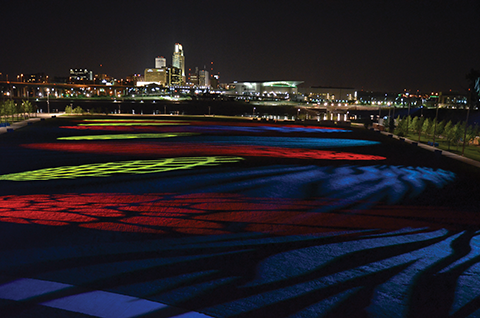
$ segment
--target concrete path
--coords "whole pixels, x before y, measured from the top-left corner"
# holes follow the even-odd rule
[[[28,125],[34,124],[36,122],[50,118],[53,116],[58,116],[62,114],[53,114],[39,113],[34,117],[28,118],[30,119],[19,121],[20,122],[15,122],[6,127],[0,127],[0,134],[6,133],[8,132],[12,132],[15,130],[19,129]]]

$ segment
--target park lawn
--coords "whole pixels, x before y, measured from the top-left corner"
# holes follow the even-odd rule
[[[439,144],[438,148],[442,150],[451,152],[456,154],[461,155],[462,151],[463,144],[461,142],[458,146],[458,151],[456,145],[451,144],[449,149],[447,141],[442,138],[435,138],[435,142]],[[480,146],[471,144],[469,145],[465,145],[465,151],[464,153],[465,157],[478,161],[480,161]],[[420,142],[426,144],[428,141],[433,142],[433,137],[431,136],[426,137],[423,133],[420,138]],[[418,141],[418,134],[409,134],[405,137],[414,141]]]

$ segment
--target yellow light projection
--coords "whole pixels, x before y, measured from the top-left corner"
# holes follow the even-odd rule
[[[31,181],[61,179],[73,179],[81,177],[107,177],[114,174],[141,174],[156,173],[176,170],[187,169],[203,166],[215,166],[226,163],[235,163],[244,159],[240,157],[216,156],[210,157],[187,157],[167,158],[155,160],[139,160],[89,164],[74,166],[67,166],[43,169],[3,175],[0,175],[0,180],[17,181]]]
[[[155,139],[177,137],[182,137],[186,136],[199,135],[198,133],[159,133],[155,134],[151,133],[145,133],[141,134],[122,134],[100,135],[78,136],[60,137],[56,140],[112,140],[133,139]]]

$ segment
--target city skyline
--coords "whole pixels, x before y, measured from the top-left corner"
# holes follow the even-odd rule
[[[118,78],[141,72],[148,67],[153,67],[152,62],[156,56],[170,56],[174,43],[181,43],[186,54],[185,70],[201,67],[213,62],[222,82],[276,80],[304,80],[306,86],[332,86],[353,87],[358,90],[399,91],[404,89],[430,91],[463,90],[467,85],[465,78],[470,69],[479,69],[480,28],[476,19],[480,11],[477,1],[462,0],[435,6],[423,1],[391,1],[384,3],[373,1],[325,1],[320,4],[313,4],[303,1],[287,4],[255,3],[247,1],[241,6],[214,1],[204,5],[189,1],[180,1],[173,4],[144,1],[134,6],[120,6],[110,1],[99,3],[87,1],[81,6],[55,1],[41,3],[26,1],[24,5],[8,3],[1,19],[14,30],[4,35],[5,49],[0,52],[0,72],[3,76],[44,72],[51,76],[68,76],[68,70],[73,67],[83,67]]]

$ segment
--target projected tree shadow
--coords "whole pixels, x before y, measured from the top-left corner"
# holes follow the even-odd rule
[[[41,225],[77,233],[124,233],[140,235],[145,238],[137,242],[82,244],[35,249],[26,248],[2,252],[0,267],[2,273],[15,277],[27,277],[70,284],[75,287],[8,304],[1,310],[14,316],[25,308],[88,290],[101,290],[148,299],[221,317],[335,317],[413,315],[432,309],[439,316],[475,313],[480,292],[475,289],[466,297],[461,292],[463,287],[476,286],[478,280],[468,280],[480,270],[480,241],[477,234],[480,222],[475,212],[457,211],[451,208],[401,205],[404,199],[417,197],[426,189],[438,189],[453,181],[456,176],[451,172],[418,167],[349,165],[340,167],[296,166],[273,166],[236,169],[225,168],[197,171],[189,170],[163,178],[141,179],[142,185],[158,189],[169,189],[170,193],[89,193],[14,195],[0,197],[0,222]],[[433,306],[429,298],[431,284],[441,293],[442,306]],[[168,309],[163,309],[154,314],[168,316]]]
[[[8,222],[24,224],[36,224],[56,226],[68,226],[112,231],[163,234],[181,234],[208,235],[253,232],[280,235],[323,234],[344,231],[375,230],[384,231],[399,230],[403,228],[428,228],[429,230],[445,228],[455,230],[463,229],[468,226],[476,226],[475,221],[479,221],[473,213],[464,212],[453,218],[451,209],[438,207],[394,206],[378,205],[366,210],[356,208],[351,210],[352,200],[324,198],[297,199],[259,198],[247,197],[239,194],[215,193],[181,195],[183,194],[148,194],[144,195],[95,193],[87,194],[6,196],[0,198],[0,222]],[[361,205],[367,205],[365,200]]]
[[[337,317],[342,316],[379,315],[383,311],[415,314],[430,310],[442,317],[454,306],[457,314],[477,310],[474,293],[468,301],[458,295],[456,285],[480,259],[480,243],[476,232],[465,228],[479,227],[466,215],[451,216],[453,211],[434,207],[428,209],[405,206],[380,206],[367,210],[340,209],[323,213],[315,212],[319,206],[330,205],[334,200],[318,198],[309,200],[260,198],[224,193],[203,194],[86,194],[7,196],[1,197],[0,217],[3,222],[27,223],[101,230],[162,234],[162,239],[146,240],[139,244],[99,244],[94,247],[55,248],[39,251],[14,251],[15,257],[8,257],[8,252],[0,262],[2,272],[15,277],[30,277],[73,284],[77,287],[44,295],[7,306],[4,311],[15,313],[29,306],[89,290],[105,290],[153,300],[218,316],[245,317],[313,316]],[[444,303],[433,308],[427,297],[440,294]],[[391,284],[398,284],[392,293]]]
[[[145,241],[135,247],[106,244],[87,249],[77,246],[77,254],[67,253],[63,256],[57,254],[61,249],[42,254],[42,259],[32,259],[32,254],[16,257],[19,264],[2,262],[2,270],[18,277],[35,277],[47,280],[58,280],[78,286],[36,297],[2,308],[7,312],[15,313],[35,304],[93,290],[104,290],[152,300],[183,308],[205,312],[215,316],[242,317],[317,316],[333,317],[370,315],[383,317],[382,312],[406,311],[409,304],[416,313],[424,313],[432,307],[421,300],[412,304],[418,295],[432,295],[431,291],[426,289],[428,281],[413,276],[404,282],[403,299],[399,298],[393,303],[389,297],[378,297],[385,285],[405,277],[411,272],[432,277],[464,256],[455,253],[433,256],[428,253],[436,252],[444,245],[454,245],[461,241],[464,249],[469,233],[441,231],[393,233],[381,237],[359,233],[312,237],[300,236],[274,237],[266,235],[231,235],[210,237],[203,240],[199,238]],[[455,284],[465,271],[448,271],[448,283],[441,290],[444,300],[455,295]],[[432,311],[440,316],[448,316],[452,301]],[[460,263],[460,267],[467,267],[480,259],[478,254],[466,264]],[[442,264],[434,269],[421,263]],[[468,303],[457,311],[467,310]],[[162,309],[154,314],[161,315]],[[325,257],[317,258],[323,252]]]

